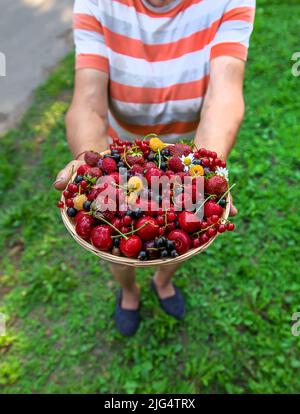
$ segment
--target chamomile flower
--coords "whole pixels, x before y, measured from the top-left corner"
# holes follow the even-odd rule
[[[184,171],[188,171],[190,167],[190,166],[193,162],[194,161],[194,157],[193,153],[191,153],[186,156],[184,156],[184,155],[180,157],[181,161],[182,162],[184,167]]]
[[[215,174],[223,177],[228,181],[229,176],[229,172],[227,168],[219,167],[217,167],[215,171]]]

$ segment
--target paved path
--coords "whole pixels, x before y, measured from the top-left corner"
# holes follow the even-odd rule
[[[19,118],[30,101],[33,90],[46,78],[49,71],[72,47],[72,12],[73,0],[0,0],[0,75],[2,70],[3,53],[6,58],[6,77],[0,76],[0,133],[12,126]]]

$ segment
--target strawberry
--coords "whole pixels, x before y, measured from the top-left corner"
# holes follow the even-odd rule
[[[175,155],[169,159],[168,164],[169,169],[175,172],[179,172],[183,171],[184,167],[182,162],[180,158],[178,158],[180,157]]]
[[[81,215],[76,221],[76,225],[75,229],[78,235],[82,238],[86,240],[88,240],[90,237],[94,220],[92,216],[84,214],[85,215]]]
[[[116,162],[113,158],[107,157],[102,160],[102,164],[101,166],[102,170],[108,174],[112,173],[116,171],[117,171],[117,166]]]
[[[204,208],[204,216],[207,218],[213,216],[213,215],[222,216],[223,212],[223,208],[214,201],[213,200],[209,200],[205,203]]]
[[[225,178],[221,176],[215,175],[205,180],[205,193],[210,194],[214,194],[220,196],[224,194],[227,191],[228,187],[228,183]]]
[[[104,251],[108,251],[112,248],[113,244],[113,242],[111,236],[111,227],[107,225],[101,225],[94,227],[91,233],[91,241],[94,246],[100,250]]]
[[[189,145],[181,143],[178,143],[173,146],[168,146],[168,148],[171,154],[174,155],[181,157],[183,155],[187,156],[189,154],[192,152],[192,148]]]
[[[93,151],[89,151],[85,153],[84,157],[84,161],[90,166],[97,166],[97,164],[99,160],[101,157],[99,153]]]

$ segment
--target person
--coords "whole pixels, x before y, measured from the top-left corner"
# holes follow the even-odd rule
[[[58,174],[54,187],[62,191],[67,184],[73,168],[83,163],[84,152],[88,150],[101,151],[107,149],[109,137],[117,136],[123,139],[133,140],[149,133],[156,133],[166,142],[174,143],[183,137],[193,140],[197,146],[215,151],[221,159],[226,160],[233,146],[244,115],[243,82],[250,36],[253,29],[256,0],[76,0],[74,7],[74,34],[76,49],[76,68],[74,96],[66,117],[67,141],[74,159]],[[139,323],[140,291],[135,279],[135,269],[127,266],[110,265],[111,272],[121,287],[117,300],[115,318],[118,329],[124,335],[131,335],[137,330]],[[178,319],[182,319],[184,312],[184,301],[181,293],[171,280],[178,266],[166,265],[158,268],[152,281],[152,286],[164,311]],[[231,215],[237,214],[237,209],[232,205]]]

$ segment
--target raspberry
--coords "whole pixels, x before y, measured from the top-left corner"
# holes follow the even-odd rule
[[[134,164],[132,167],[131,172],[135,173],[136,174],[143,174],[144,172],[144,167],[142,165],[138,164]],[[154,166],[156,165],[153,162]]]
[[[149,170],[151,168],[157,168],[157,166],[154,162],[150,161],[149,161],[145,163],[144,168],[145,170]]]
[[[169,159],[168,164],[169,169],[170,169],[175,172],[179,172],[183,171],[184,166],[179,156],[174,156]]]
[[[172,146],[167,147],[169,148],[171,154],[174,155],[181,157],[182,155],[186,156],[190,154],[192,152],[192,148],[189,145],[185,144],[179,143]]]
[[[102,170],[108,174],[115,172],[117,170],[117,166],[116,162],[113,158],[107,157],[102,160],[102,167],[101,165]]]
[[[150,149],[155,152],[157,152],[159,149],[160,151],[164,149],[166,145],[158,138],[151,138],[149,144]]]

